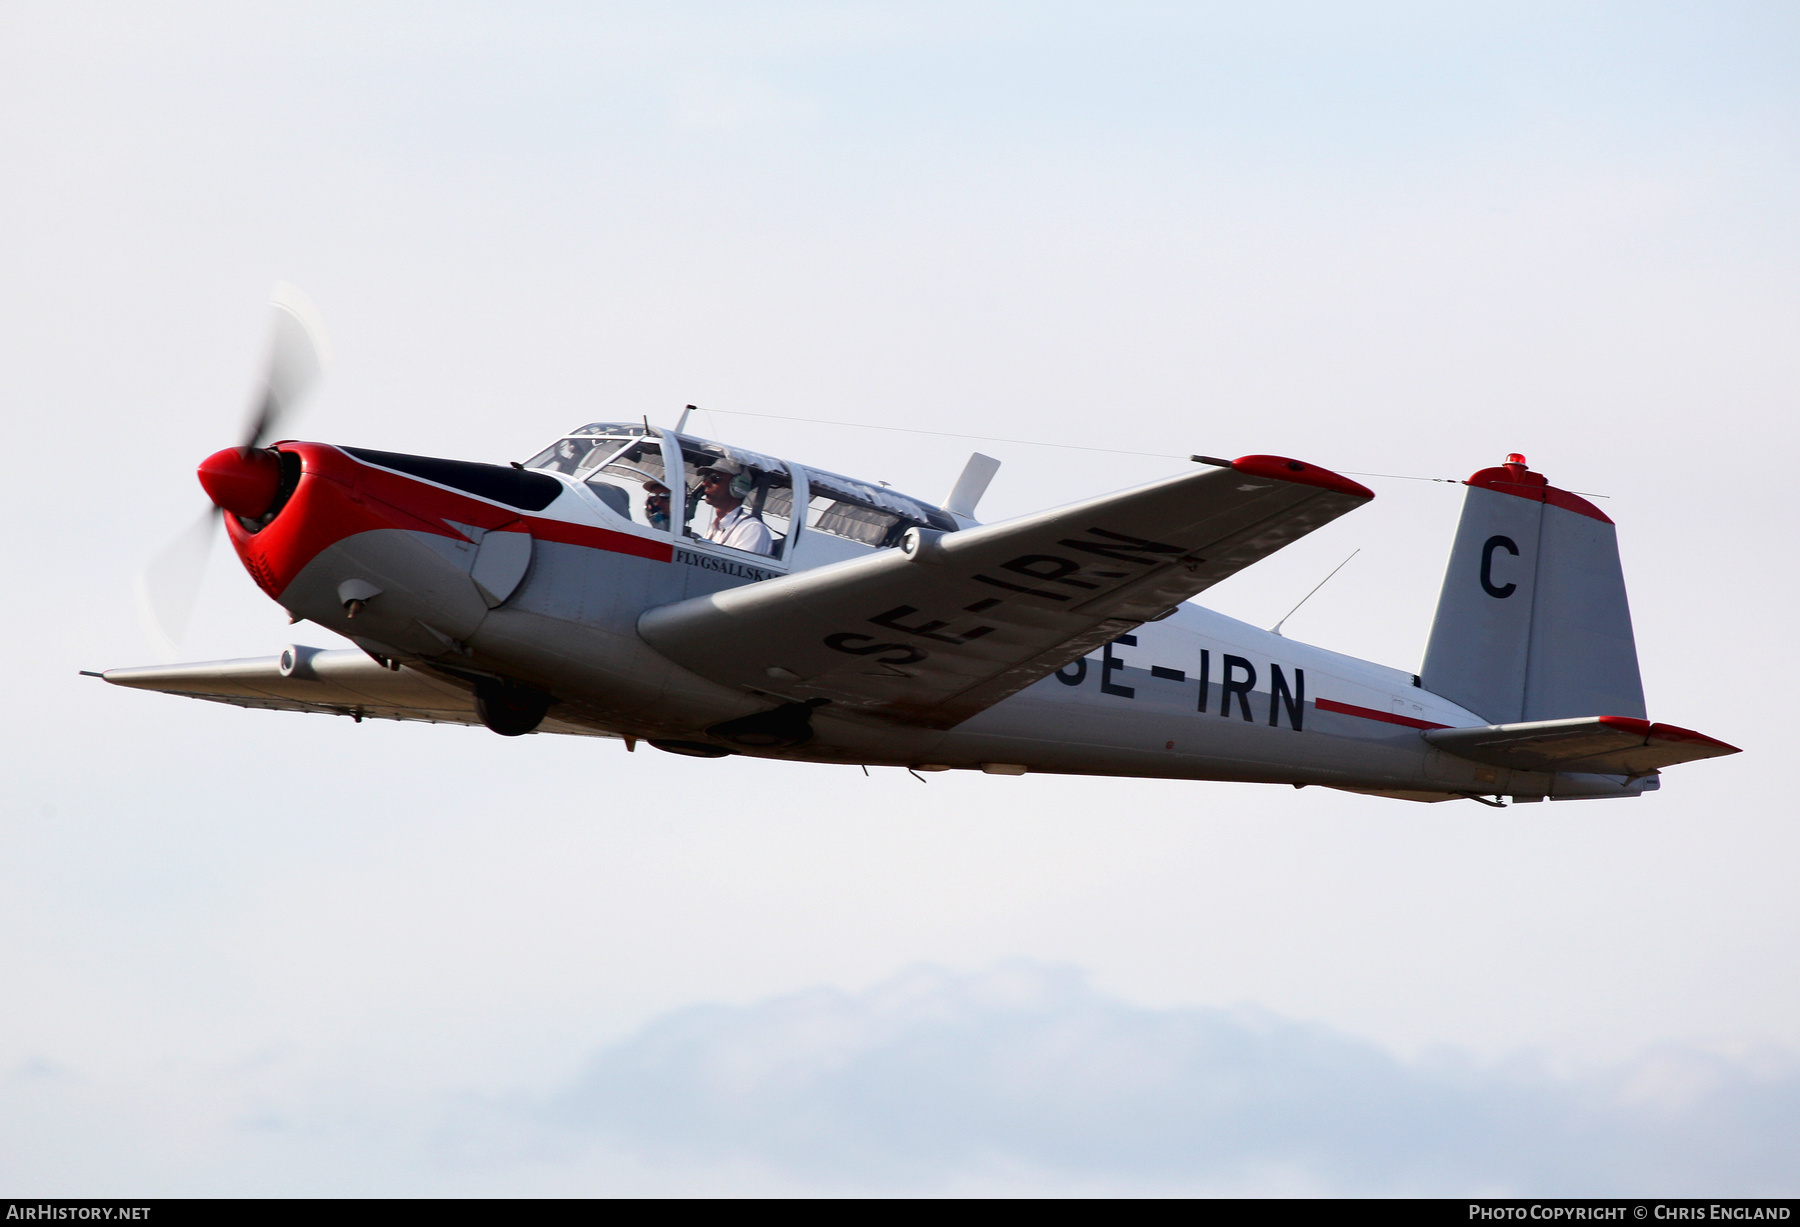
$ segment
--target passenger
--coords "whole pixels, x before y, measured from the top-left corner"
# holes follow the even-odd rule
[[[705,502],[714,509],[711,523],[703,535],[707,540],[733,548],[764,555],[772,554],[772,536],[767,526],[744,507],[744,498],[752,488],[751,476],[738,463],[727,458],[721,459],[698,471]]]
[[[667,530],[670,522],[670,489],[665,485],[656,481],[650,481],[645,484],[645,513],[650,526],[659,530]]]
[[[575,472],[583,452],[579,452],[577,442],[572,439],[565,439],[557,445],[555,456],[547,467],[559,472],[570,474]]]

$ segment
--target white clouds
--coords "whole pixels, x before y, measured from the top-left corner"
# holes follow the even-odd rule
[[[678,127],[697,131],[736,132],[744,129],[785,123],[806,122],[817,114],[815,102],[763,79],[690,71],[680,74],[672,87],[673,119]]]
[[[1800,1070],[1792,1061],[1755,1063],[1674,1047],[1607,1071],[1558,1077],[1530,1062],[1484,1068],[1446,1058],[1411,1065],[1351,1036],[1254,1012],[1141,1009],[1094,992],[1069,971],[1017,961],[973,976],[921,969],[861,995],[819,989],[742,1008],[700,1007],[665,1018],[598,1056],[589,1072],[540,1112],[551,1133],[585,1131],[668,1160],[754,1160],[811,1179],[934,1183],[1014,1168],[1150,1186],[1243,1187],[1271,1172],[1339,1193],[1467,1195],[1482,1189],[1550,1195],[1780,1194],[1800,1184],[1800,1163],[1789,1145],[1800,1116]]]
[[[214,1194],[241,1189],[311,1193],[941,1192],[1292,1193],[1331,1195],[1791,1196],[1800,1176],[1791,1140],[1800,1124],[1800,1064],[1779,1052],[1730,1053],[1673,1044],[1617,1066],[1558,1074],[1532,1058],[1482,1065],[1447,1050],[1411,1063],[1347,1034],[1250,1010],[1147,1009],[1092,990],[1075,971],[1014,959],[976,974],[921,967],[859,994],[821,987],[745,1005],[678,1009],[600,1051],[557,1090],[408,1094],[278,1075],[276,1059],[157,1077],[154,1103],[143,1080],[97,1082],[37,1061],[0,1080],[0,1117],[8,1121],[0,1178],[39,1193],[79,1188]]]

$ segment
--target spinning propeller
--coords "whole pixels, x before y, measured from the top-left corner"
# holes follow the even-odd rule
[[[279,462],[264,447],[274,439],[323,372],[329,360],[328,342],[314,306],[296,286],[277,282],[271,297],[272,333],[267,367],[241,444],[210,455],[199,467],[199,480],[214,504],[154,557],[138,578],[138,592],[149,630],[173,652],[185,636],[190,623],[221,516],[226,510],[252,519],[264,514],[276,496],[280,479]]]

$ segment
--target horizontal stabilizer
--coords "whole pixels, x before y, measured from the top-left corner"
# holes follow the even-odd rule
[[[1423,736],[1435,746],[1476,762],[1521,770],[1640,776],[1676,764],[1741,752],[1737,748],[1690,730],[1631,717],[1597,716],[1474,727],[1428,730]]]

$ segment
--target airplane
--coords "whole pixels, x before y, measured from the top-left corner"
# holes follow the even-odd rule
[[[1012,776],[1037,773],[1272,783],[1427,802],[1470,798],[1483,804],[1636,797],[1658,788],[1663,767],[1739,752],[1723,741],[1647,718],[1614,523],[1588,499],[1552,485],[1518,454],[1471,475],[1422,665],[1416,674],[1314,647],[1203,608],[1193,597],[1375,497],[1359,482],[1311,463],[1280,456],[1194,457],[1196,470],[993,524],[974,514],[999,462],[976,453],[943,503],[690,433],[641,421],[584,424],[524,463],[480,463],[275,437],[324,366],[323,336],[311,307],[292,289],[277,294],[271,364],[246,439],[203,460],[198,478],[250,578],[291,617],[342,635],[353,648],[290,647],[261,658],[110,669],[93,675],[115,685],[262,709],[482,726],[508,738],[537,732],[595,736],[703,759],[731,756]]]

